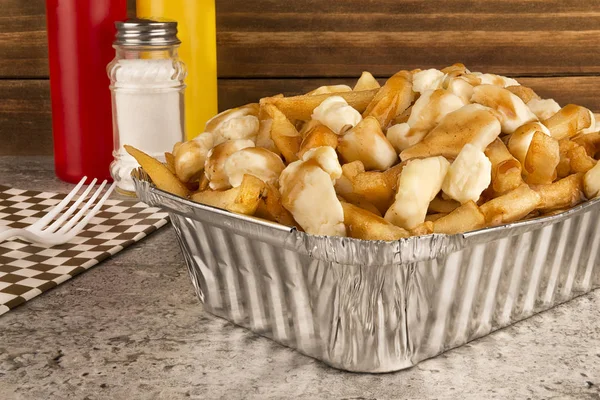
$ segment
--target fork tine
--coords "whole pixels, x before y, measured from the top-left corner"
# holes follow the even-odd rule
[[[85,213],[94,203],[102,191],[108,181],[104,180],[95,192],[79,211],[72,217],[71,217],[69,221],[56,232],[58,234],[63,234],[76,224]]]
[[[43,231],[45,233],[51,233],[55,231],[63,224],[66,220],[78,207],[81,203],[87,196],[91,190],[94,186],[97,180],[95,177],[90,184],[86,189],[66,212],[61,215],[55,222]]]
[[[59,214],[80,189],[88,177],[84,176],[80,181],[65,198],[52,209],[43,217],[33,224],[32,224],[30,228],[38,228],[40,229],[47,225],[55,216]]]
[[[83,229],[88,222],[94,217],[97,212],[106,201],[116,186],[115,181],[106,191],[102,198],[98,202],[82,220],[66,234],[69,240],[70,240]]]

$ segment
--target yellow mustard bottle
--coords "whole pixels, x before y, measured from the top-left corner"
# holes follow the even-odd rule
[[[186,65],[188,74],[185,80],[187,87],[185,91],[185,117],[186,139],[191,139],[203,132],[206,122],[217,113],[217,66],[216,43],[215,0],[136,0],[136,11],[138,18],[160,18],[178,21],[178,38],[182,41],[179,51],[179,56]]]

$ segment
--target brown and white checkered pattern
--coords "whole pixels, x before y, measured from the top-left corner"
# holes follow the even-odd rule
[[[167,214],[138,201],[109,199],[81,233],[68,243],[53,247],[29,243],[16,239],[0,243],[0,315],[69,279],[87,270],[101,261],[138,241],[167,223]],[[63,198],[64,194],[20,190],[0,185],[0,226],[19,228],[27,226],[39,219]]]

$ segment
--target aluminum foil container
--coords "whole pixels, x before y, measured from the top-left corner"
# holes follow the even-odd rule
[[[374,373],[401,370],[590,291],[600,286],[600,259],[597,255],[600,244],[599,199],[589,201],[561,214],[455,235],[430,235],[391,242],[358,240],[350,238],[314,236],[270,222],[195,203],[156,189],[142,170],[133,172],[137,195],[146,203],[166,210],[171,216],[196,292],[208,311],[339,369]]]

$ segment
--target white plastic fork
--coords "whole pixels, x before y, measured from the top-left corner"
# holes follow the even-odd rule
[[[80,233],[87,224],[95,215],[108,198],[115,187],[115,182],[111,185],[100,199],[95,205],[94,203],[106,185],[108,181],[103,181],[94,193],[75,215],[71,216],[78,208],[81,203],[85,200],[97,181],[97,178],[93,180],[75,202],[55,221],[51,225],[47,226],[50,222],[62,212],[68,204],[80,190],[87,178],[88,177],[84,177],[67,196],[44,216],[28,227],[16,229],[10,229],[0,230],[0,242],[14,237],[18,237],[28,240],[26,241],[50,245],[59,245],[67,242]],[[93,205],[94,207],[86,214],[84,213]]]

